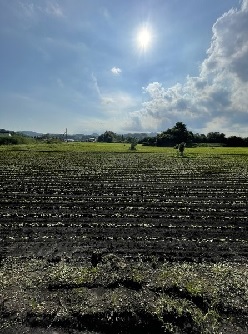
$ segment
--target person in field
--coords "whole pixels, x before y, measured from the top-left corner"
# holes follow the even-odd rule
[[[178,151],[181,157],[182,156],[183,158],[184,150],[186,145],[187,144],[183,142],[179,144],[178,147]]]

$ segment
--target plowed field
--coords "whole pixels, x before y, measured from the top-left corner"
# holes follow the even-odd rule
[[[248,242],[247,234],[248,208],[248,153],[237,154],[222,150],[208,150],[203,154],[191,148],[183,159],[172,150],[166,153],[152,152],[103,152],[12,150],[1,150],[0,164],[0,332],[5,334],[28,333],[75,333],[113,333],[117,334],[186,333],[204,334],[209,333],[248,333],[248,272],[247,268]]]
[[[198,261],[206,260],[215,261],[223,259],[240,260],[248,255],[248,248],[246,239],[248,212],[247,206],[248,190],[247,158],[232,157],[228,159],[220,157],[190,158],[182,158],[167,156],[163,154],[101,153],[7,152],[0,158],[0,223],[1,241],[4,245],[3,256],[37,257],[51,258],[65,255],[71,259],[79,260],[88,256],[97,251],[105,253],[120,253],[130,257],[158,255],[169,261],[179,260]]]

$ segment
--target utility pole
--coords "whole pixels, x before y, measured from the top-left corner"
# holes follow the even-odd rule
[[[65,136],[65,141],[68,142],[67,133],[67,127],[66,130],[64,134]]]

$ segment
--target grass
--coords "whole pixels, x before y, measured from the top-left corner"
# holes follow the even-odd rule
[[[178,156],[178,152],[174,148],[170,147],[143,146],[139,144],[137,145],[136,150],[132,151],[130,149],[130,144],[118,143],[102,143],[77,142],[73,143],[61,143],[49,144],[45,143],[39,144],[6,145],[0,146],[0,151],[26,151],[49,152],[91,152],[124,153],[131,153],[135,154],[140,153],[164,153],[171,156]],[[234,155],[235,156],[248,156],[248,148],[238,147],[201,147],[187,148],[186,146],[184,157],[191,158],[199,156],[210,156],[217,157]]]
[[[154,320],[167,333],[219,333],[223,321],[235,322],[235,315],[239,314],[247,319],[248,292],[248,271],[247,265],[234,263],[199,264],[181,263],[164,263],[155,269],[150,266],[139,263],[129,263],[122,258],[118,259],[119,266],[109,270],[108,257],[95,268],[85,265],[74,265],[63,261],[55,265],[48,264],[45,260],[36,260],[22,261],[14,259],[4,262],[0,269],[0,292],[2,307],[0,315],[9,314],[16,323],[29,322],[30,314],[33,322],[48,326],[63,322],[73,325],[85,314],[110,328],[114,323],[122,326],[124,314],[132,314],[137,321],[138,317],[143,317]],[[12,324],[2,317],[0,321],[0,331],[5,329]],[[125,287],[125,282],[138,281],[142,288]],[[78,320],[74,319],[77,314]]]

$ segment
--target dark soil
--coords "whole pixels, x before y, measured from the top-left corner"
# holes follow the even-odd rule
[[[229,264],[234,270],[241,265],[247,266],[248,245],[247,241],[248,195],[247,160],[243,157],[224,159],[205,158],[201,159],[174,158],[158,154],[125,154],[58,152],[49,153],[21,152],[6,152],[0,158],[0,237],[1,247],[0,262],[4,273],[11,268],[10,262],[21,268],[28,261],[41,261],[45,273],[64,264],[68,266],[87,267],[106,273],[101,279],[78,282],[73,280],[51,279],[34,289],[33,295],[44,294],[41,301],[45,306],[41,313],[29,305],[31,296],[26,296],[29,301],[21,312],[22,307],[4,300],[2,295],[2,321],[4,333],[85,333],[89,331],[105,333],[215,333],[212,319],[210,329],[195,318],[198,311],[206,315],[216,312],[213,317],[218,324],[218,330],[227,333],[246,333],[247,309],[241,305],[237,307],[218,295],[220,299],[214,307],[212,293],[205,296],[187,291],[184,284],[172,284],[167,287],[145,279],[134,279],[124,271],[139,265],[145,275],[152,276],[166,264],[207,265]],[[82,289],[93,304],[83,310],[79,307],[73,308],[74,293]],[[124,304],[117,310],[112,303],[107,309],[107,298],[121,298],[131,301],[129,306]],[[54,305],[60,305],[61,299],[66,308],[65,317],[59,315]],[[231,291],[231,283],[227,294],[236,298],[238,293],[247,297],[247,290]],[[178,310],[180,303],[188,309],[185,313]],[[164,306],[156,305],[165,294]],[[180,301],[172,306],[170,300]],[[40,274],[38,269],[32,272]],[[166,313],[160,309],[167,308]]]

